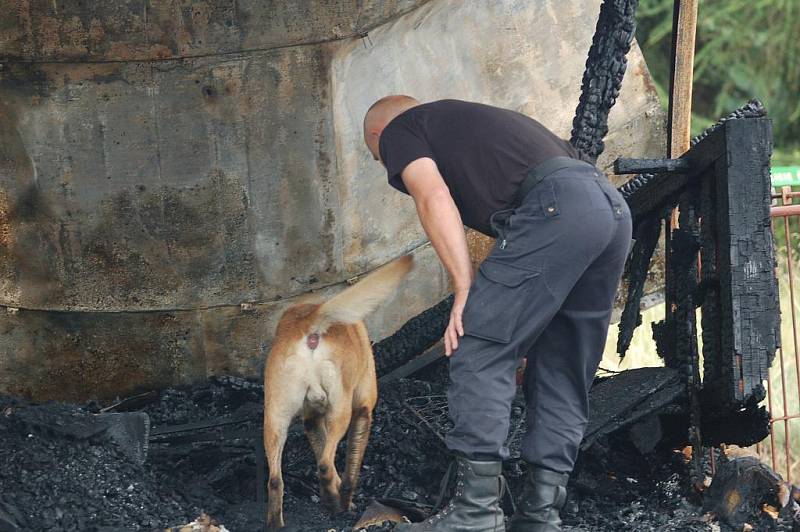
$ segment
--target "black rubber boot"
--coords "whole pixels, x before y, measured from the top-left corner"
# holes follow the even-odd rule
[[[511,521],[510,532],[562,532],[560,512],[566,501],[566,488],[569,477],[569,473],[560,473],[530,465],[525,481],[523,492],[515,513]]]
[[[408,532],[505,532],[503,511],[500,507],[502,462],[498,461],[475,461],[457,456],[456,461],[456,482],[453,495],[448,505],[424,522],[411,524],[398,524],[394,530]]]

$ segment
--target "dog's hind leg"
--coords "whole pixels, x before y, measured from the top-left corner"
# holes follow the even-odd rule
[[[340,492],[341,510],[346,511],[350,510],[353,494],[357,486],[361,468],[369,437],[372,420],[372,408],[365,405],[355,409],[349,428],[346,461]]]
[[[269,478],[267,483],[268,491],[267,526],[267,530],[275,530],[283,527],[284,523],[282,510],[284,486],[281,468],[281,460],[288,429],[288,423],[284,425],[280,420],[273,420],[265,415],[264,434],[264,445],[269,471]]]
[[[326,505],[334,514],[340,512],[340,501],[339,492],[341,481],[335,466],[335,455],[338,443],[343,438],[347,431],[352,413],[349,404],[344,404],[340,402],[327,413],[324,421],[327,435],[318,464],[318,473],[321,495]]]
[[[284,527],[284,522],[282,510],[284,490],[284,483],[282,478],[281,461],[289,427],[293,417],[302,407],[303,389],[295,390],[266,385],[265,390],[264,431],[263,435],[265,452],[269,470],[269,479],[267,483],[268,495],[267,522],[267,530],[274,530]]]
[[[303,418],[304,428],[307,438],[314,453],[317,464],[321,459],[327,437],[327,432],[325,422],[324,415],[312,410],[305,410]]]

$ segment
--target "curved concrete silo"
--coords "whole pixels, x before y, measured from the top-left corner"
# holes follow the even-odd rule
[[[412,202],[385,185],[385,176],[362,146],[360,124],[368,104],[386,93],[408,92],[423,100],[453,97],[500,105],[531,114],[566,138],[579,93],[581,74],[601,1],[360,0],[272,2],[250,0],[82,2],[78,1],[5,0],[0,25],[0,391],[38,398],[80,399],[119,395],[223,373],[258,376],[277,320],[284,307],[309,291],[334,292],[348,280],[408,251],[417,253],[419,265],[396,298],[368,321],[373,338],[381,338],[447,294],[447,280],[417,223]],[[664,136],[651,118],[660,109],[641,55],[634,46],[619,101],[611,113],[606,162],[622,152],[629,156],[661,154]]]

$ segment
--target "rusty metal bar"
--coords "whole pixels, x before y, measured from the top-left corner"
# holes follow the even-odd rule
[[[788,405],[786,393],[785,373],[785,369],[783,353],[783,348],[779,348],[780,362],[781,391],[784,417],[788,412]],[[791,482],[791,477],[788,465],[790,452],[789,441],[789,430],[788,419],[783,420],[784,426],[784,450],[787,464],[786,479],[787,482]]]
[[[789,288],[789,299],[790,313],[792,320],[793,344],[795,355],[795,370],[798,388],[798,394],[800,394],[800,353],[798,349],[797,320],[795,305],[794,276],[792,261],[792,247],[790,237],[790,231],[789,216],[783,215],[787,258],[786,257]],[[791,435],[791,427],[789,423],[789,416],[784,421],[785,430],[787,482],[791,482],[791,447],[788,443],[792,440]],[[793,195],[790,187],[783,187],[783,204],[782,209],[785,211],[794,207],[795,214],[800,215],[800,205],[793,206],[786,203],[791,204]],[[788,416],[789,412],[785,408],[783,416]],[[782,372],[786,370],[782,367]]]
[[[800,215],[800,204],[796,205],[792,205],[778,206],[772,207],[771,212],[771,217],[783,217],[796,216]]]
[[[794,274],[792,264],[792,255],[791,242],[789,237],[790,233],[789,218],[784,216],[784,224],[787,252],[787,267],[789,286],[789,303],[792,322],[793,344],[795,352],[796,373],[798,388],[798,394],[800,394],[800,350],[798,347],[798,324],[795,306]]]
[[[770,425],[770,446],[772,466],[773,470],[777,470],[777,454],[775,450],[774,420],[771,420]],[[767,379],[767,392],[768,406],[770,414],[774,411],[773,406],[773,398],[771,382],[771,378],[769,376]]]
[[[795,419],[800,419],[800,414],[795,414],[791,415],[787,415],[774,417],[771,418],[771,422],[775,422],[788,420]]]
[[[784,186],[779,193],[771,195],[781,203],[770,208],[770,216],[774,220],[773,234],[779,223],[778,219],[782,217],[786,251],[786,265],[789,287],[789,303],[792,326],[792,338],[791,343],[784,337],[779,353],[781,392],[783,410],[782,415],[773,415],[774,407],[774,400],[772,382],[772,369],[767,380],[767,401],[771,416],[770,446],[769,450],[772,468],[777,471],[780,464],[779,458],[785,459],[784,478],[787,482],[792,482],[793,470],[791,442],[795,439],[790,421],[794,419],[800,419],[800,412],[790,412],[789,398],[793,396],[787,388],[786,363],[794,363],[797,389],[795,394],[800,395],[800,351],[798,337],[798,319],[796,305],[794,270],[794,253],[792,247],[790,217],[800,217],[800,205],[793,204],[793,198],[800,198],[800,191],[794,191],[788,186]],[[784,428],[783,457],[779,457],[774,428],[781,422]],[[784,350],[787,345],[794,346],[794,357],[784,357]],[[756,451],[761,457],[766,450],[761,444],[756,444]],[[800,431],[793,431],[799,433],[795,436],[800,438]]]
[[[784,429],[784,448],[786,467],[786,475],[785,480],[791,483],[791,474],[790,459],[791,451],[789,443],[790,442],[789,409],[787,398],[785,373],[786,369],[783,353],[784,352],[783,345],[779,350],[781,389],[783,405],[783,414],[782,418]],[[791,283],[792,272],[791,267],[791,252],[790,247],[788,217],[784,215],[784,219],[786,232],[785,234],[787,250],[787,263]],[[771,209],[770,216],[775,217],[775,209]],[[775,419],[773,417],[772,428],[774,428]],[[784,204],[787,198],[784,196]],[[773,458],[773,464],[776,462]]]

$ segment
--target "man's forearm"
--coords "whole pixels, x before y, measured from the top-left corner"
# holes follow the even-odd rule
[[[456,292],[469,290],[472,280],[472,269],[462,221],[459,213],[448,192],[434,194],[416,202],[418,214],[425,231],[440,259],[449,273]]]

